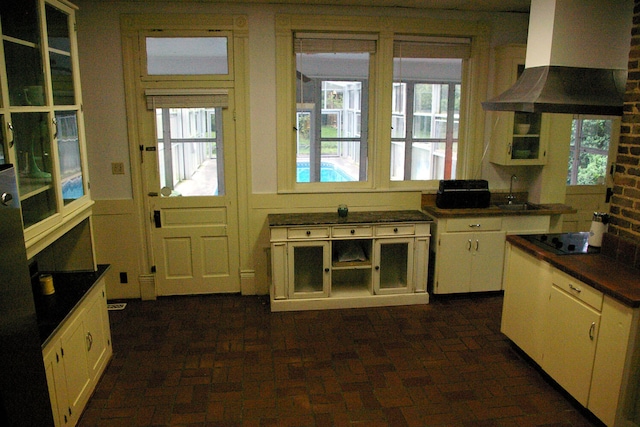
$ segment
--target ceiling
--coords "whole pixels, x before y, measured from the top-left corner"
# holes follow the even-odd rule
[[[512,12],[527,13],[529,12],[531,0],[173,0],[177,1],[211,2],[224,3],[253,3],[276,4],[295,4],[318,5],[347,6],[388,7],[409,8],[450,10],[496,12]],[[165,1],[163,0],[127,0],[130,1]]]

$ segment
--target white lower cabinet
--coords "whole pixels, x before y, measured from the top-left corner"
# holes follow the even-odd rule
[[[551,287],[545,332],[546,337],[543,355],[542,368],[561,386],[568,392],[581,404],[586,407],[589,394],[601,314],[599,310],[589,305],[579,298],[581,292],[588,292],[586,285],[576,283],[573,287],[575,296],[555,285]],[[600,305],[602,301],[602,295],[600,295]]]
[[[427,287],[430,222],[353,224],[276,227],[271,227],[271,264],[272,268],[271,307],[273,311],[428,303]]]
[[[640,427],[640,363],[640,309],[627,306],[507,242],[505,273],[505,289],[501,331],[534,360],[552,378],[579,402],[608,426]]]
[[[549,288],[551,284],[551,266],[547,263],[529,255],[520,250],[514,248],[507,242],[505,254],[504,285],[504,294],[501,331],[507,336],[537,363],[542,364],[543,347],[545,338],[543,334],[547,317],[549,294]]]
[[[550,219],[547,214],[537,216],[501,216],[437,218],[433,234],[435,244],[431,246],[435,260],[433,282],[433,294],[440,294],[498,291],[503,289],[504,250],[507,234],[527,234],[548,232]]]
[[[111,342],[105,291],[104,278],[91,289],[84,300],[72,313],[43,349],[43,354],[54,420],[58,427],[72,426],[76,424],[112,354]]]

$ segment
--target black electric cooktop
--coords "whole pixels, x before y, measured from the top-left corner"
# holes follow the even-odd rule
[[[593,247],[588,245],[589,232],[576,232],[574,233],[559,233],[545,234],[523,235],[521,237],[538,246],[556,255],[579,254],[600,253],[600,247]]]

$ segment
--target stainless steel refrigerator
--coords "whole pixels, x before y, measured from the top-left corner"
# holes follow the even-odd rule
[[[14,167],[8,164],[0,164],[0,425],[9,427],[28,426],[54,426],[43,360],[32,286],[25,246],[19,198]]]

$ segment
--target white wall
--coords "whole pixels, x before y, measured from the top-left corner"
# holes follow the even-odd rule
[[[210,1],[121,1],[77,0],[78,39],[92,196],[96,201],[96,229],[122,223],[131,228],[140,223],[131,178],[120,32],[120,15],[130,13],[193,13],[244,14],[248,16],[249,30],[249,84],[250,142],[238,141],[250,145],[249,169],[246,173],[251,188],[248,197],[249,211],[240,216],[248,218],[248,241],[241,245],[253,253],[244,255],[242,269],[249,275],[255,274],[255,293],[267,292],[267,260],[264,249],[268,246],[265,219],[269,212],[287,209],[321,210],[338,198],[346,199],[362,209],[391,207],[420,209],[420,194],[381,194],[373,199],[370,195],[352,196],[347,194],[317,197],[312,200],[308,197],[277,195],[276,169],[275,64],[275,14],[282,13],[373,15],[482,20],[492,22],[494,31],[491,42],[493,46],[510,43],[526,43],[527,14],[495,14],[448,11],[419,10],[400,8],[356,8],[225,3]],[[117,249],[113,247],[112,231],[101,229],[96,234],[96,249],[98,261],[113,264],[114,278],[120,270],[128,273],[130,284],[108,283],[109,298],[137,297],[134,279],[149,272],[145,270],[147,263],[138,247],[144,243],[143,229],[120,236],[122,240]],[[491,186],[497,188],[508,187],[510,172],[491,174]],[[111,175],[111,162],[124,162],[126,175]],[[127,207],[120,213],[121,206]],[[135,203],[122,203],[127,200]]]

